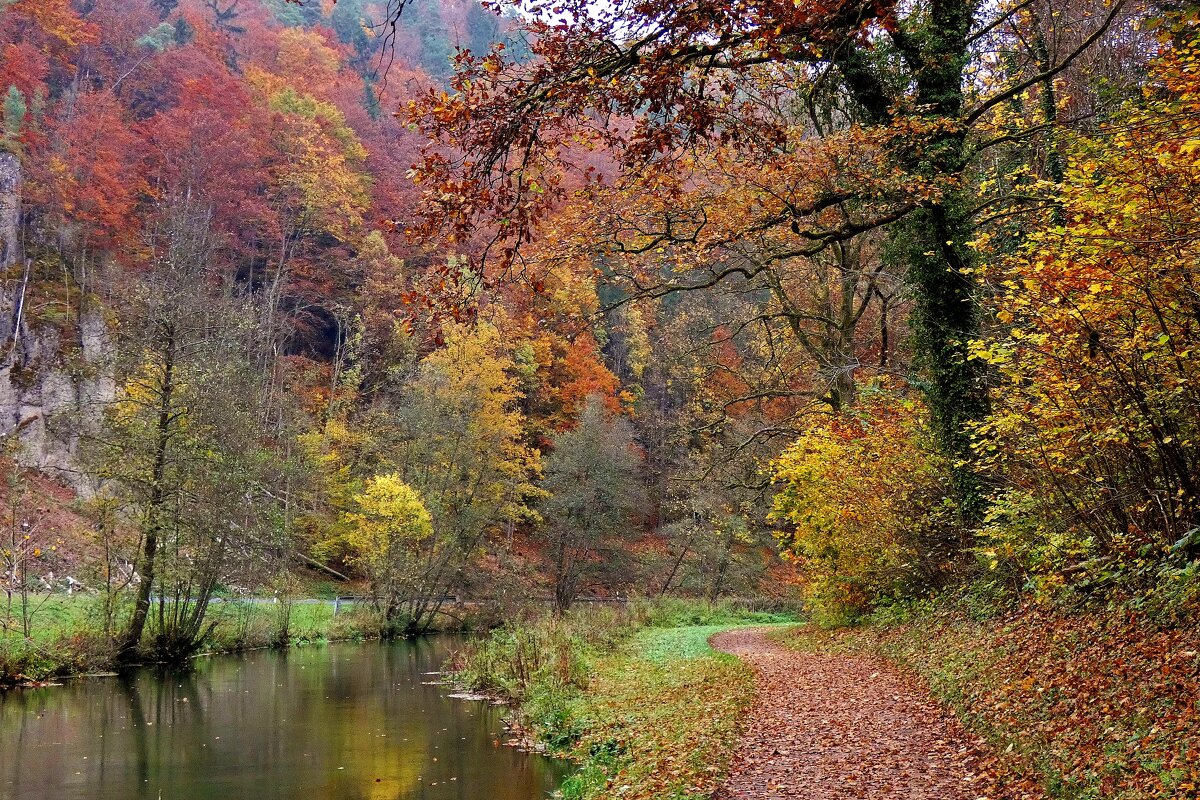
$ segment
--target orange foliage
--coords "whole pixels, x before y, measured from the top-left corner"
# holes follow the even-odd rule
[[[142,153],[139,139],[126,122],[119,101],[107,91],[80,94],[71,109],[65,109],[49,126],[45,157],[34,174],[35,192],[78,236],[83,247],[116,248],[120,244],[130,242],[138,224],[134,212],[140,199],[149,189],[140,173]]]
[[[27,98],[33,97],[38,91],[45,91],[44,83],[50,71],[49,59],[29,42],[21,41],[4,45],[0,60],[0,87],[7,88],[14,85]]]
[[[98,33],[95,27],[81,18],[69,0],[16,0],[4,9],[4,16],[12,20],[8,24],[14,25],[25,34],[36,36],[43,48],[58,47],[73,47],[97,41]]]

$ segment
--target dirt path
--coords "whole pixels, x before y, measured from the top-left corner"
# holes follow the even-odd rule
[[[961,800],[1001,797],[979,744],[930,700],[881,663],[870,659],[796,652],[771,641],[762,629],[725,632],[713,637],[712,646],[748,661],[757,671],[758,693],[727,782],[716,797],[723,800],[800,797],[812,800],[831,800],[839,798]]]

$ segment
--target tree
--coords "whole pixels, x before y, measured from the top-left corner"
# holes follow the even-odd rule
[[[14,147],[22,128],[28,108],[24,96],[15,85],[10,85],[3,101],[3,114],[4,144],[9,147]]]
[[[5,458],[5,506],[7,531],[0,535],[0,590],[4,593],[3,608],[0,612],[0,637],[18,632],[27,645],[31,644],[34,618],[47,604],[56,588],[53,582],[54,571],[50,569],[47,581],[45,563],[58,549],[60,542],[51,538],[54,532],[34,507],[35,499],[21,468]]]
[[[355,550],[354,561],[363,571],[370,585],[372,599],[384,622],[384,631],[390,631],[398,624],[404,603],[415,593],[424,589],[419,582],[419,569],[429,556],[426,552],[438,549],[443,543],[436,540],[430,516],[417,492],[394,472],[369,478],[363,491],[354,496],[355,510],[346,515],[351,530],[347,538]]]
[[[145,147],[146,176],[160,197],[191,197],[210,208],[215,247],[233,256],[231,267],[242,257],[257,256],[255,242],[272,237],[273,221],[268,199],[272,150],[269,116],[255,105],[245,84],[221,67],[203,79],[188,80],[179,87],[175,104],[137,126]]]
[[[634,517],[640,506],[639,460],[631,426],[624,418],[608,414],[602,397],[593,394],[587,399],[575,428],[554,436],[552,453],[546,459],[546,477],[542,486],[550,495],[542,508],[546,520],[542,536],[546,543],[553,581],[555,610],[559,613],[567,611],[583,590],[606,577],[611,577],[626,557],[625,545],[634,533]]]
[[[437,2],[411,3],[409,15],[405,19],[406,24],[416,36],[419,49],[415,62],[432,78],[438,81],[444,81],[452,72],[451,60],[453,53],[448,30],[441,14],[441,10]]]
[[[230,286],[212,271],[207,211],[183,204],[171,210],[148,236],[147,246],[152,255],[148,270],[126,287],[117,367],[120,389],[99,432],[83,431],[89,439],[88,467],[140,535],[135,563],[139,579],[133,608],[119,646],[123,658],[133,658],[149,625],[153,630],[155,653],[171,661],[189,657],[212,629],[205,619],[212,593],[234,556],[244,557],[274,540],[275,514],[271,479],[278,461],[260,403],[264,395],[253,349],[257,343],[253,308],[227,293]]]
[[[286,78],[252,67],[246,76],[257,100],[272,116],[268,201],[272,210],[274,245],[256,265],[255,282],[265,287],[268,309],[268,333],[280,327],[278,315],[288,294],[294,305],[324,310],[321,298],[331,294],[332,277],[326,264],[311,255],[323,255],[325,250],[356,238],[370,200],[371,181],[364,168],[367,152],[339,107],[293,87]],[[320,51],[314,58],[321,61],[333,51]],[[299,44],[313,44],[307,38]],[[293,324],[303,321],[293,316]]]
[[[481,322],[475,326],[451,325],[444,330],[444,346],[426,355],[409,381],[394,387],[378,401],[365,423],[378,433],[377,449],[371,457],[380,471],[395,472],[419,493],[431,517],[434,536],[416,558],[411,595],[403,600],[406,629],[425,630],[442,605],[447,592],[462,579],[461,571],[470,567],[489,533],[532,517],[527,501],[540,493],[532,482],[540,473],[539,454],[524,443],[524,418],[518,409],[513,360],[497,326]]]
[[[1002,493],[981,545],[989,563],[1050,584],[1085,561],[1128,566],[1134,552],[1151,562],[1200,556],[1200,438],[1199,304],[1196,292],[1197,225],[1200,219],[1193,197],[1200,180],[1196,35],[1185,25],[1155,63],[1143,100],[1130,101],[1094,134],[1067,137],[1062,146],[1070,164],[1055,195],[1059,212],[1007,254],[995,238],[980,244],[993,254],[995,295],[989,305],[999,327],[993,340],[976,342],[974,356],[998,371],[993,414],[976,428],[976,447]]]
[[[680,489],[665,503],[668,520],[660,529],[667,542],[667,551],[656,568],[665,572],[658,590],[661,596],[674,591],[705,597],[711,603],[726,595],[750,596],[765,589],[761,584],[773,545],[770,535],[753,513],[755,503],[740,504],[739,492],[724,488],[719,480],[678,482]]]
[[[44,48],[60,50],[96,41],[98,31],[81,17],[69,0],[16,0],[6,4],[4,10],[4,19],[0,23],[6,39],[11,33],[31,34],[30,38],[42,44]],[[24,37],[19,36],[9,41],[18,40]]]
[[[500,18],[476,0],[472,0],[466,4],[465,20],[466,34],[465,49],[469,49],[473,55],[481,57],[489,52],[493,44],[500,40]]]
[[[135,213],[140,198],[147,190],[141,163],[141,141],[128,124],[119,101],[108,92],[82,92],[70,102],[60,105],[57,117],[50,121],[48,134],[36,152],[30,180],[33,199],[45,204],[55,222],[62,249],[77,257],[135,242],[137,235],[138,219]]]
[[[777,488],[770,517],[785,525],[776,533],[787,556],[797,561],[806,586],[806,594],[814,608],[835,618],[867,611],[882,600],[906,596],[942,585],[962,554],[962,530],[953,525],[953,507],[944,504],[949,467],[930,446],[928,422],[923,407],[895,389],[876,385],[853,413],[815,417],[804,431],[772,465]]]
[[[360,169],[366,158],[366,152],[356,134],[348,125],[344,115],[336,106],[284,85],[267,97],[267,108],[279,116],[276,141],[280,157],[274,164],[273,175],[275,202],[294,220],[293,227],[300,232],[324,232],[343,239],[360,224],[369,199],[370,180]],[[270,86],[279,82],[261,75],[262,85]]]

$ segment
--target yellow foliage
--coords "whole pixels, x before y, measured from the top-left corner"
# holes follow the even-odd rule
[[[436,546],[431,517],[418,492],[406,483],[395,472],[370,477],[362,491],[353,496],[354,510],[343,514],[348,530],[345,538],[352,548],[352,560],[364,573],[370,584],[373,597],[385,612],[393,612],[403,596],[417,590],[417,576],[423,565],[421,553]]]
[[[496,508],[495,520],[515,520],[531,515],[525,499],[541,494],[533,483],[541,471],[539,452],[524,443],[524,415],[516,407],[521,397],[515,378],[516,366],[497,326],[482,322],[476,326],[452,325],[445,330],[445,346],[428,355],[421,364],[422,378],[418,384],[424,403],[455,429],[434,431],[420,444],[420,459],[433,459],[435,471],[460,471],[470,476],[467,481],[437,480],[438,491],[430,493],[429,500],[444,508],[459,507]]]
[[[432,522],[418,492],[406,483],[395,472],[370,477],[363,491],[354,495],[355,511],[346,514],[346,520],[352,526],[347,538],[355,548],[362,563],[379,567],[381,562],[394,561],[403,550],[419,547],[433,535]]]
[[[867,609],[883,597],[910,590],[931,581],[945,565],[937,563],[938,552],[921,542],[930,527],[939,524],[938,499],[946,495],[943,466],[926,443],[924,411],[898,395],[867,389],[862,406],[850,413],[822,415],[812,420],[808,428],[773,464],[773,476],[779,487],[770,517],[786,526],[778,535],[787,555],[797,561],[805,579],[809,599],[826,613],[853,613]]]
[[[1200,472],[1200,335],[1196,289],[1200,220],[1200,68],[1200,55],[1185,41],[1159,58],[1144,101],[1129,104],[1097,137],[1077,136],[1064,143],[1070,165],[1059,198],[1061,213],[1029,236],[1021,252],[998,261],[994,315],[1008,329],[995,341],[974,346],[971,356],[988,361],[1001,378],[993,394],[993,416],[976,430],[978,455],[1010,497],[1047,524],[1029,527],[1031,540],[998,542],[992,549],[1020,561],[1022,570],[1055,570],[1100,548],[1126,552],[1148,544],[1168,548],[1200,521],[1196,477]]]
[[[283,77],[250,66],[246,73],[246,80],[266,107],[277,114],[275,144],[284,157],[273,171],[276,200],[298,215],[302,225],[322,230],[343,239],[361,225],[370,201],[371,181],[364,168],[367,151],[336,105],[295,90]]]

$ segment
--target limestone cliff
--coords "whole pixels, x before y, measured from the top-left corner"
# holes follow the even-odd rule
[[[20,254],[20,203],[22,180],[20,161],[16,154],[0,151],[0,270],[5,270],[19,260]]]
[[[21,169],[19,160],[12,154],[0,152],[0,265],[5,271],[0,286],[0,439],[17,462],[50,474],[81,490],[86,488],[77,467],[81,431],[94,424],[115,393],[111,369],[112,346],[99,304],[89,303],[65,323],[47,324],[32,320],[25,306],[30,283],[28,267],[21,269],[20,226]]]

